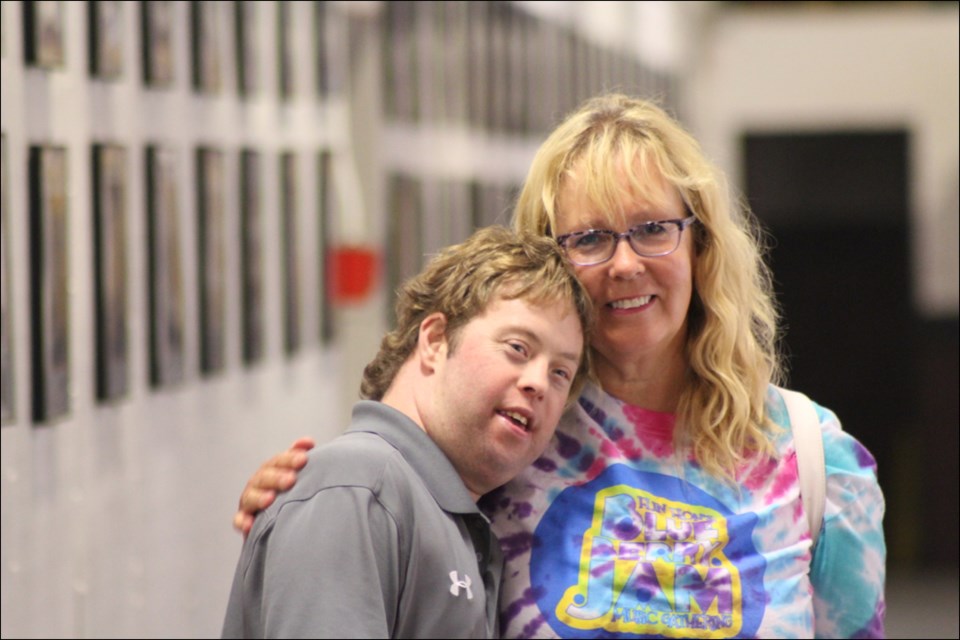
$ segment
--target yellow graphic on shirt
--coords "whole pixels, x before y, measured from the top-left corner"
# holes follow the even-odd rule
[[[627,485],[616,485],[600,491],[596,497],[591,527],[584,535],[580,558],[577,585],[567,588],[554,613],[561,622],[575,629],[689,638],[724,638],[737,636],[743,624],[743,606],[740,573],[723,551],[729,540],[726,518],[715,510],[662,498]]]

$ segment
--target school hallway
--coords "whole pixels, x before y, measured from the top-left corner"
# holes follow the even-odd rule
[[[891,569],[887,582],[887,607],[886,628],[888,639],[924,638],[960,638],[960,577],[955,566],[951,571],[899,571]]]

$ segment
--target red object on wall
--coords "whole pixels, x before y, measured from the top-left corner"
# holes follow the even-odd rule
[[[379,252],[369,247],[353,246],[328,247],[328,262],[327,285],[334,303],[339,304],[362,302],[370,295],[373,290],[379,265]]]

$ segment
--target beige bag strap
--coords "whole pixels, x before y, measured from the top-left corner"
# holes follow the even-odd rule
[[[779,389],[788,410],[795,443],[801,497],[808,522],[813,546],[817,543],[824,515],[826,486],[826,476],[822,434],[818,417],[812,401],[802,393],[785,389]]]

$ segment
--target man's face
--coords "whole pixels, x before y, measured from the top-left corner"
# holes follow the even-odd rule
[[[425,429],[452,462],[472,493],[478,496],[510,480],[539,456],[552,436],[562,413],[582,356],[583,334],[578,316],[569,301],[533,305],[521,299],[496,299],[486,310],[463,327],[451,354],[448,339],[438,360],[428,415],[424,416]]]

